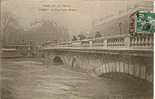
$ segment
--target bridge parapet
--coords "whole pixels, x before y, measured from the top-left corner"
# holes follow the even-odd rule
[[[147,34],[143,35],[140,35],[133,37],[130,38],[130,46],[134,47],[138,47],[149,48],[153,48],[153,34]]]
[[[64,43],[59,43],[58,45],[54,46],[50,46],[52,49],[52,47],[61,48],[75,49],[79,48],[84,49],[108,49],[110,50],[112,48],[119,50],[120,49],[128,50],[132,49],[137,50],[144,50],[142,49],[146,50],[149,49],[147,50],[152,50],[153,52],[153,34],[148,34],[149,33],[145,34],[137,34],[136,36],[124,35],[120,35],[105,37],[91,39],[87,39],[83,40],[75,41]]]
[[[120,47],[135,48],[151,48],[149,49],[153,48],[153,34],[139,34],[135,36],[129,36],[127,35],[115,37],[106,39],[107,40],[106,44],[107,42],[107,47]]]

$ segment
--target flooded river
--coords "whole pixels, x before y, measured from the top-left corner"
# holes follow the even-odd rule
[[[152,93],[152,84],[147,82],[142,81],[132,77],[125,75],[121,76],[115,75],[115,78],[107,76],[98,78],[99,77],[91,76],[88,74],[80,72],[67,68],[65,68],[69,66],[59,65],[45,65],[35,59],[7,59],[3,60],[2,59],[1,68],[1,99],[151,99]]]

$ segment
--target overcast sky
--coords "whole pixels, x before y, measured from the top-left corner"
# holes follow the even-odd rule
[[[63,25],[69,29],[71,33],[72,32],[77,33],[82,32],[86,32],[91,30],[92,22],[95,20],[97,20],[106,16],[119,14],[117,13],[120,11],[125,11],[127,7],[143,1],[143,0],[7,0],[3,0],[2,5],[2,11],[6,11],[4,10],[10,11],[16,15],[21,25],[25,28],[30,27],[30,24],[36,20],[45,19],[50,19],[54,20],[59,24]],[[62,4],[71,5],[73,9],[76,9],[76,11],[43,11],[39,10],[45,4],[51,4],[49,5],[57,4],[55,5]],[[148,1],[146,0],[144,0],[144,1]]]

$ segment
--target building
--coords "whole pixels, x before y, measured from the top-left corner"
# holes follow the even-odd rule
[[[100,32],[102,35],[103,36],[120,35],[123,34],[128,34],[130,33],[129,28],[131,19],[130,21],[130,15],[137,11],[141,10],[152,11],[153,9],[153,3],[150,1],[145,1],[144,3],[144,1],[136,5],[134,5],[130,8],[127,8],[127,11],[119,14],[120,15],[113,15],[112,17],[105,19],[107,20],[98,21],[100,22],[95,22],[93,28],[93,33],[95,34],[96,32]]]

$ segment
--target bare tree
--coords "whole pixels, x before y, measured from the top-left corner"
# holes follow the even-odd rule
[[[101,33],[97,31],[95,34],[95,38],[97,38],[102,37]]]
[[[18,24],[15,18],[15,15],[11,14],[13,13],[7,12],[3,12],[1,13],[1,17],[0,21],[1,19],[0,24],[0,38],[1,36],[0,40],[2,40],[2,44],[3,42],[4,46],[7,42],[8,37],[9,37],[11,32],[14,31],[15,32],[17,30]]]
[[[72,38],[72,41],[76,41],[77,39],[78,38],[74,35]]]
[[[85,35],[81,33],[81,34],[78,35],[79,39],[81,40],[86,39],[86,36]]]
[[[49,41],[54,41],[56,40],[60,42],[65,41],[70,38],[69,37],[68,31],[65,27],[58,25],[55,21],[51,20],[42,20],[40,21],[34,22],[32,25],[32,27],[28,32],[27,34],[31,35],[31,37],[27,36],[28,37],[30,38],[28,39],[34,40],[38,42]]]

